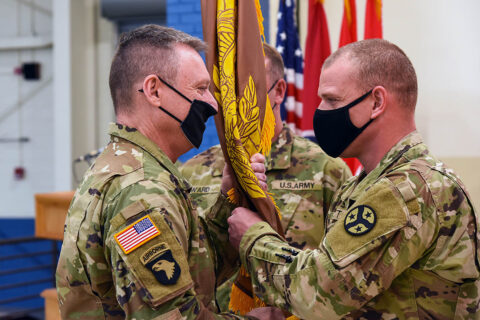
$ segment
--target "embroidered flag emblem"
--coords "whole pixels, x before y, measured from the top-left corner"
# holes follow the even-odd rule
[[[160,232],[158,229],[153,223],[149,215],[148,215],[138,220],[128,227],[118,233],[114,236],[117,242],[124,252],[126,254],[128,254],[143,244],[147,242],[160,234]]]

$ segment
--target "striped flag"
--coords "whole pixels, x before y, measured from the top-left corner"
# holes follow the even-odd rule
[[[278,25],[276,41],[276,46],[277,50],[282,56],[285,66],[285,74],[287,85],[287,94],[286,99],[281,106],[281,112],[282,118],[295,133],[302,135],[301,125],[303,110],[302,98],[303,88],[303,56],[299,41],[297,27],[294,17],[295,11],[295,2],[292,0],[282,0],[279,2],[278,21]]]
[[[126,255],[132,251],[160,234],[160,232],[157,228],[153,223],[148,215],[147,215],[126,228],[115,235],[115,239]]]

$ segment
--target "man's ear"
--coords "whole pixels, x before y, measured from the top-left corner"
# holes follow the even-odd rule
[[[274,90],[274,103],[278,104],[279,105],[283,102],[285,94],[286,94],[287,86],[287,85],[286,81],[282,78],[283,79],[278,80]]]
[[[160,92],[162,89],[162,85],[160,81],[156,75],[148,75],[145,79],[144,78],[142,90],[148,102],[153,105],[157,107],[157,106],[161,105],[161,96]]]
[[[374,100],[374,104],[371,115],[371,119],[374,119],[381,115],[386,109],[387,96],[388,94],[387,90],[382,86],[376,86],[372,91],[372,96]]]

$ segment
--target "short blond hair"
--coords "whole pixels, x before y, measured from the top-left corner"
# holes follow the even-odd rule
[[[386,40],[380,39],[369,39],[351,43],[340,48],[327,58],[324,63],[322,69],[326,69],[341,57],[345,57],[354,63],[358,68],[358,73],[357,78],[359,86],[366,92],[379,84],[387,89],[395,93],[401,103],[406,107],[415,108],[418,92],[418,88],[417,79],[414,67],[405,53],[396,45]]]

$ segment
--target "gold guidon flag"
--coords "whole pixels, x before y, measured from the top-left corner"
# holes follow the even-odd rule
[[[255,211],[279,233],[283,236],[278,210],[275,205],[271,196],[262,190],[248,160],[255,153],[269,154],[274,131],[275,121],[267,94],[263,44],[263,19],[258,0],[202,0],[202,12],[204,39],[208,45],[206,60],[213,82],[210,88],[218,102],[219,112],[215,118],[216,126],[226,163],[232,167],[236,177],[235,186],[229,193],[230,200],[241,206],[248,207]],[[230,303],[231,310],[242,315],[263,304],[252,292],[251,281],[245,268],[241,267],[238,278],[232,288]]]

